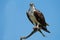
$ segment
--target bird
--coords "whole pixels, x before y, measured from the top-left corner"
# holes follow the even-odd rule
[[[49,25],[46,21],[44,16],[42,12],[37,9],[34,4],[35,3],[30,3],[30,5],[29,3],[30,7],[26,13],[27,17],[34,26],[33,29],[34,29],[29,35],[25,37],[21,37],[21,39],[26,39],[36,32],[37,31],[39,31],[45,38],[45,36],[42,32],[41,30],[43,30],[49,33],[51,32],[49,31],[48,31],[46,26],[50,26]]]

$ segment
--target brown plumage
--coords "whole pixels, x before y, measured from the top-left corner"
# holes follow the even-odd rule
[[[46,23],[44,15],[43,16],[42,12],[36,10],[35,12],[34,10],[34,15],[36,19],[41,25],[38,26],[40,27],[45,31],[49,33],[51,33],[47,30],[46,26],[48,26],[48,24]]]
[[[44,15],[41,13],[43,12],[41,12],[35,8],[34,4],[32,3],[30,3],[30,8],[26,13],[27,16],[30,21],[34,26],[33,30],[29,35],[25,37],[21,37],[21,39],[20,40],[29,38],[30,36],[34,34],[34,33],[38,31],[45,37],[46,36],[42,33],[41,29],[49,33],[51,32],[49,31],[48,31],[46,26],[48,26],[48,24],[46,23]]]

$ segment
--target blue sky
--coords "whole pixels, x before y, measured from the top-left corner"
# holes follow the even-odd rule
[[[0,40],[19,40],[21,36],[27,36],[29,33],[30,35],[30,33],[33,29],[32,30],[33,26],[29,20],[28,19],[26,15],[26,12],[29,8],[29,3],[32,2],[36,5],[34,6],[43,13],[45,17],[46,21],[50,26],[47,26],[48,29],[51,33],[50,34],[43,31],[43,32],[46,36],[47,37],[43,37],[39,32],[37,32],[29,38],[25,40],[60,40],[60,31],[59,33],[60,27],[60,17],[59,19],[60,13],[60,0],[0,0]]]

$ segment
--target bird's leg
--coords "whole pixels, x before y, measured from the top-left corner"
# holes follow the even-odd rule
[[[40,29],[39,25],[37,25],[37,29]]]
[[[40,29],[39,25],[35,26],[34,27],[33,29]]]
[[[38,31],[44,36],[45,38],[45,36],[39,28]]]
[[[29,35],[25,37],[21,37],[20,40],[29,38],[30,36],[34,34],[34,33],[38,30],[34,29],[33,30]]]

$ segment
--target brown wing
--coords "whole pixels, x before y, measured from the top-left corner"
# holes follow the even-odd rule
[[[48,25],[47,24],[45,20],[44,16],[41,12],[37,11],[34,11],[34,15],[39,23],[44,26]]]

